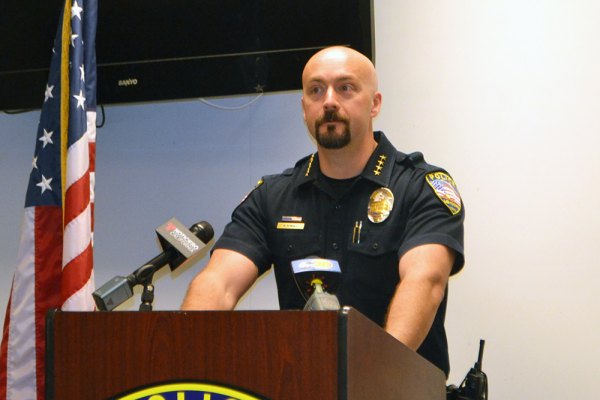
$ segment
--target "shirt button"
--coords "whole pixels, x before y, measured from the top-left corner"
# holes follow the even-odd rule
[[[372,246],[373,250],[376,250],[378,248],[378,244],[376,241]]]
[[[334,250],[338,250],[339,246],[338,246],[337,242],[333,242],[332,245],[332,246]]]
[[[336,211],[337,210],[341,209],[341,205],[340,204],[336,204],[335,207]]]

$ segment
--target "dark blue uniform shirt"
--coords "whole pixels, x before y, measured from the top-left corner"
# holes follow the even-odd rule
[[[360,176],[346,183],[343,191],[320,173],[318,153],[302,159],[294,167],[280,174],[264,177],[260,183],[234,211],[230,222],[214,247],[233,250],[244,255],[254,262],[261,274],[274,267],[281,309],[303,309],[306,299],[294,279],[290,261],[314,256],[338,261],[342,272],[334,290],[342,305],[352,306],[378,324],[383,325],[388,306],[399,281],[399,260],[402,255],[416,246],[433,243],[445,245],[456,252],[456,260],[451,273],[457,273],[464,264],[463,237],[464,208],[453,180],[444,170],[427,164],[420,153],[407,155],[397,151],[382,132],[374,132],[378,145]],[[449,366],[447,343],[444,325],[447,295],[438,309],[432,328],[418,352],[448,374]],[[389,188],[393,196],[393,204],[386,219],[379,222],[369,220],[369,205],[373,209],[372,193],[381,188]],[[357,240],[356,224],[361,223],[360,240]]]

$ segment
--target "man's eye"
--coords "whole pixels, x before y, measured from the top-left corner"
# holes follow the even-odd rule
[[[343,92],[347,92],[352,90],[353,89],[352,85],[348,84],[343,84],[342,86],[341,84],[340,90]]]
[[[313,87],[310,89],[310,93],[314,94],[318,94],[322,93],[322,88],[320,87]]]

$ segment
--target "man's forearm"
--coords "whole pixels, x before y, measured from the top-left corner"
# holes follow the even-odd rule
[[[207,266],[191,282],[181,307],[184,310],[232,310],[242,296],[252,285],[258,277],[258,271],[255,265],[246,257],[234,251],[217,249],[213,253]]]
[[[443,245],[433,244],[425,244],[409,250],[401,259],[399,263],[400,282],[389,306],[385,330],[413,350],[417,350],[425,339],[432,325],[439,306],[444,299],[446,287],[455,256],[454,252]]]
[[[193,279],[189,287],[181,307],[182,310],[230,310],[234,308],[236,304],[236,300],[228,299],[222,282],[209,271],[204,271]]]
[[[416,351],[422,343],[430,330],[439,305],[443,298],[445,288],[433,286],[429,283],[404,281],[398,287],[390,305],[386,321],[385,330],[408,347]]]

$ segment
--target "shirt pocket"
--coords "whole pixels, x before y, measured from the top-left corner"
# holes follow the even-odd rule
[[[399,281],[399,260],[397,252],[400,246],[401,237],[397,226],[382,226],[368,225],[365,229],[364,224],[360,234],[360,240],[351,241],[348,247],[347,270],[350,276],[348,278],[355,295],[364,298],[377,298],[384,302],[389,301]]]
[[[348,249],[350,253],[354,253],[361,256],[365,256],[370,258],[379,257],[389,253],[396,253],[400,246],[400,242],[401,238],[398,232],[398,227],[392,225],[388,226],[378,226],[371,225],[364,227],[357,233],[355,240],[350,240]]]
[[[280,305],[281,309],[302,309],[307,299],[303,291],[298,284],[297,279],[294,274],[291,263],[294,260],[320,255],[319,235],[304,231],[273,230],[270,245],[272,250],[275,276],[278,290]]]
[[[285,259],[294,260],[311,256],[319,256],[320,250],[320,239],[318,233],[313,233],[301,231],[273,230],[272,235],[272,240],[271,249],[276,259]]]

